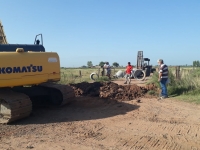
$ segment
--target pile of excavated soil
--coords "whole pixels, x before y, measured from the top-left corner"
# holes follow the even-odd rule
[[[115,83],[105,83],[100,89],[100,95],[98,95],[102,98],[105,98],[121,100],[130,100],[144,96],[145,93],[147,93],[147,89],[143,88],[145,87],[140,87],[134,84],[132,85],[127,85],[125,86],[119,85]]]
[[[100,90],[99,92],[100,88],[103,84],[99,82],[90,83],[84,82],[76,84],[70,84],[70,85],[73,89],[75,93],[76,98],[77,97],[84,96],[99,96]]]
[[[136,84],[122,86],[112,82],[105,82],[101,83],[97,82],[91,83],[84,82],[82,83],[74,84],[70,84],[70,86],[74,89],[75,95],[76,97],[83,96],[98,96],[102,98],[105,98],[119,100],[130,100],[142,97],[150,90],[155,90],[157,86],[153,85],[148,85],[144,87],[142,87],[135,85]]]

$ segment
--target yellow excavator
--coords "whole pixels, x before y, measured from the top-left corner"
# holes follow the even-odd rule
[[[7,124],[15,121],[29,116],[32,111],[33,105],[46,105],[61,106],[66,104],[72,101],[75,96],[73,89],[69,86],[56,83],[60,80],[61,76],[60,69],[60,62],[58,54],[55,52],[46,52],[43,43],[42,34],[38,34],[35,38],[34,44],[0,44],[0,124]],[[40,41],[37,37],[41,35],[42,44],[40,44]]]

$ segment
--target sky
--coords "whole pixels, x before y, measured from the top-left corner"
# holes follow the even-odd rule
[[[8,0],[0,0],[0,16],[4,29],[9,44],[33,44],[36,35],[41,33],[43,36],[43,44],[47,52],[57,52],[60,58],[61,67],[79,67],[87,64],[88,61],[92,61],[93,65],[98,65],[100,61],[107,61],[112,65],[113,62],[118,62],[120,66],[126,66],[129,61],[136,66],[138,51],[143,51],[144,58],[149,58],[152,65],[157,65],[157,59],[163,59],[167,65],[192,65],[193,60],[200,60],[200,0],[57,0]]]

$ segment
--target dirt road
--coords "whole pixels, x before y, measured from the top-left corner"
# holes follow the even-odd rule
[[[103,100],[99,98],[85,97],[76,98],[76,100],[72,104],[59,108],[40,108],[34,109],[33,113],[30,117],[14,123],[11,125],[0,125],[0,150],[23,150],[27,149],[44,150],[130,150],[135,150],[139,149],[150,150],[166,150],[195,150],[200,149],[200,106],[196,106],[191,104],[176,101],[169,99],[162,101],[158,101],[155,99],[141,99],[140,103],[134,100],[123,102],[117,102],[113,100]]]

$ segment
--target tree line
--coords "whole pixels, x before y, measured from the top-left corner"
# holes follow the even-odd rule
[[[88,67],[93,67],[93,65],[92,61],[88,61],[87,64]],[[119,63],[115,62],[114,61],[112,65],[115,67],[119,67]],[[99,61],[99,66],[102,66],[106,63],[102,61],[100,63]]]
[[[196,60],[198,61],[193,61],[193,67],[200,67],[200,61]]]

